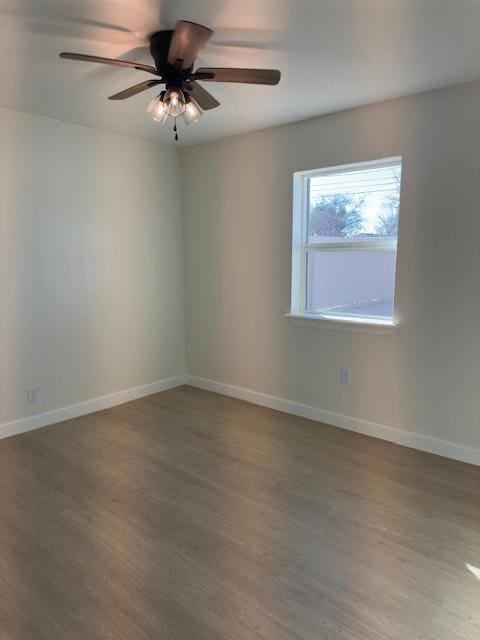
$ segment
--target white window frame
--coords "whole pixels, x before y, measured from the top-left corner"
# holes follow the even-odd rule
[[[354,241],[319,243],[308,243],[306,234],[307,216],[309,196],[308,191],[309,179],[318,176],[325,176],[331,174],[347,173],[357,169],[396,166],[403,163],[401,156],[397,156],[371,161],[361,162],[313,170],[295,172],[293,180],[293,204],[291,312],[286,315],[293,324],[307,325],[331,323],[341,323],[343,328],[347,325],[358,325],[376,327],[395,327],[398,323],[396,313],[394,295],[394,310],[392,319],[384,319],[373,316],[357,316],[345,314],[316,313],[306,312],[306,297],[307,289],[306,274],[307,256],[309,252],[326,251],[393,250],[397,251],[397,240],[373,240],[369,242]]]

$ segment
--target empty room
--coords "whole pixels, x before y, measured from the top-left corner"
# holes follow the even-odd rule
[[[480,640],[480,0],[0,0],[0,640]]]

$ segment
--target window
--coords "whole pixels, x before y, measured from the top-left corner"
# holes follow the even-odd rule
[[[391,158],[372,162],[296,173],[294,179],[293,251],[292,266],[292,314],[321,318],[392,324],[394,314],[394,294],[401,177],[401,158]]]

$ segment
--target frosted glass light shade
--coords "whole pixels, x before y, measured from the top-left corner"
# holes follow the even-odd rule
[[[168,117],[168,113],[165,108],[165,104],[162,98],[162,94],[149,103],[147,110],[153,120],[161,124],[165,123]]]
[[[183,114],[183,119],[186,125],[188,125],[196,122],[202,117],[203,113],[197,102],[194,99],[190,98],[186,104],[185,110]]]
[[[181,116],[185,112],[186,106],[185,96],[181,90],[176,88],[168,89],[164,97],[164,101],[165,109],[168,115],[175,118]]]

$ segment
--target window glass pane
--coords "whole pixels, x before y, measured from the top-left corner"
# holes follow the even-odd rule
[[[394,287],[396,250],[360,250],[345,251],[334,250],[307,252],[307,274],[306,311],[310,313],[328,313],[338,315],[371,316],[384,318],[392,318],[393,314]]]
[[[400,163],[393,166],[383,166],[379,165],[368,168],[353,169],[347,172],[331,173],[308,178],[307,243],[336,242],[345,242],[345,239],[366,242],[373,239],[397,238],[401,169]]]

